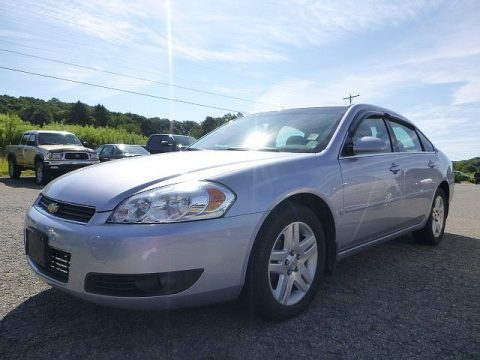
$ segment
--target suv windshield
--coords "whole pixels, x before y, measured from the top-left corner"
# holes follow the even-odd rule
[[[261,113],[237,119],[206,135],[189,148],[193,150],[251,150],[293,152],[320,152],[327,146],[338,124],[346,111],[348,107],[326,107],[324,108],[296,109],[273,112]]]
[[[78,138],[75,135],[67,133],[40,133],[38,136],[38,145],[75,145],[82,146],[82,144]]]

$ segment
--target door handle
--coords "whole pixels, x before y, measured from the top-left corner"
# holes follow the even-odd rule
[[[390,169],[391,172],[395,174],[397,174],[400,170],[400,169],[399,165],[398,165],[394,163],[392,163]]]
[[[433,168],[437,165],[436,164],[434,161],[430,160],[428,163],[428,167]]]

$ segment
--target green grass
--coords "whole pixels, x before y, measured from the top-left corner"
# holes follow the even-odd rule
[[[8,162],[4,159],[6,158],[1,157],[0,160],[0,176],[8,175]]]
[[[0,157],[0,176],[8,176],[8,162],[4,157]],[[26,171],[22,171],[21,176],[33,176],[35,175],[34,171],[30,170],[24,170]]]

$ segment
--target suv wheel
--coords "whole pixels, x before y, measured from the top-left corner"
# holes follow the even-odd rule
[[[49,176],[44,167],[43,162],[39,161],[38,160],[35,164],[35,177],[37,184],[41,185],[45,185],[48,181]]]

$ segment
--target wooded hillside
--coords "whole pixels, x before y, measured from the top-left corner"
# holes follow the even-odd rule
[[[134,113],[122,113],[110,111],[100,104],[94,106],[90,106],[79,101],[75,103],[67,103],[55,98],[46,101],[30,97],[14,97],[6,95],[0,95],[0,114],[16,115],[25,122],[32,124],[34,128],[39,128],[49,124],[78,125],[82,126],[103,127],[126,130],[127,132],[145,136],[149,136],[153,133],[170,133],[188,135],[198,138],[226,122],[243,115],[241,113],[235,114],[227,114],[222,117],[206,117],[202,124],[194,121],[178,121],[157,117],[148,118]]]

